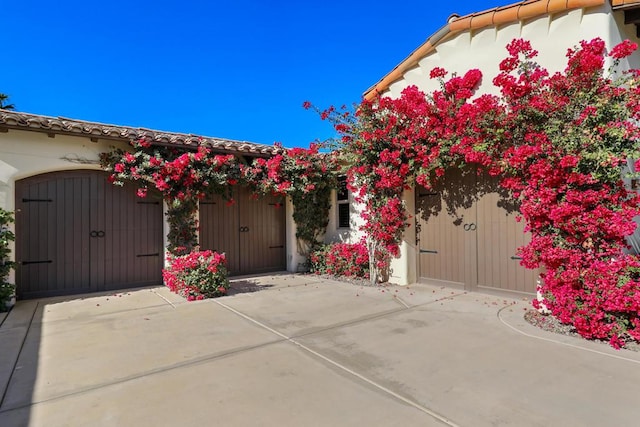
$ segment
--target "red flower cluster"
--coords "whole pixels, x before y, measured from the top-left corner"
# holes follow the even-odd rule
[[[233,155],[215,155],[206,146],[199,146],[195,152],[151,145],[145,140],[131,142],[135,150],[133,153],[119,150],[104,154],[101,158],[103,167],[112,173],[109,180],[116,185],[121,185],[126,181],[136,181],[140,186],[136,194],[140,197],[146,197],[148,185],[161,192],[169,207],[168,211],[170,228],[169,237],[169,248],[176,253],[185,253],[197,244],[196,227],[194,216],[197,209],[197,201],[211,194],[221,194],[230,199],[230,187],[238,182],[241,173],[239,163]],[[184,246],[183,250],[177,249]]]
[[[310,253],[309,260],[311,272],[317,274],[325,274],[350,277],[369,278],[369,258],[367,248],[364,243],[348,244],[350,243],[333,243],[319,248]]]
[[[240,169],[237,159],[232,155],[215,155],[207,147],[199,146],[196,152],[179,152],[175,149],[168,149],[160,147],[152,147],[143,140],[134,143],[135,153],[120,151],[111,152],[111,158],[107,159],[105,166],[112,171],[112,182],[119,184],[126,180],[137,181],[141,183],[143,189],[137,193],[141,198],[146,196],[146,186],[151,185],[161,192],[166,199],[183,201],[202,199],[208,194],[215,193],[225,193],[228,187],[232,182],[236,182],[240,175]]]
[[[282,153],[267,159],[258,158],[250,165],[242,167],[243,179],[259,193],[290,197],[294,207],[293,218],[296,223],[296,236],[301,244],[299,248],[303,253],[305,248],[314,247],[325,231],[328,223],[328,214],[330,207],[330,193],[336,186],[336,176],[338,165],[335,155],[320,153],[320,146],[312,143],[308,149],[300,148],[285,149]]]
[[[216,297],[226,295],[229,287],[227,275],[225,255],[210,251],[195,251],[182,256],[169,256],[167,260],[168,266],[163,272],[163,278],[166,286],[172,291],[184,297],[190,301]]]
[[[544,269],[542,290],[547,307],[564,322],[573,324],[579,333],[588,338],[609,339],[614,348],[623,345],[625,340],[640,339],[640,261],[637,255],[627,255],[625,238],[635,230],[634,217],[640,214],[640,197],[623,186],[621,168],[628,158],[637,158],[640,151],[640,86],[637,71],[623,72],[616,82],[604,76],[606,49],[602,40],[583,41],[578,48],[569,50],[565,72],[552,75],[533,61],[537,54],[528,41],[517,39],[507,46],[509,56],[500,63],[500,72],[492,82],[500,89],[501,97],[485,95],[471,99],[483,76],[476,70],[441,82],[441,89],[426,96],[415,87],[407,87],[398,99],[382,98],[360,104],[356,123],[349,123],[344,151],[352,165],[349,174],[353,188],[366,208],[364,214],[368,248],[379,268],[387,267],[389,256],[395,256],[408,216],[402,202],[402,192],[413,180],[426,188],[442,177],[447,168],[473,164],[503,178],[501,182],[520,202],[520,209],[532,241],[521,250],[524,266]],[[626,41],[612,49],[610,55],[616,62],[636,49],[636,44]],[[438,68],[432,71],[431,78],[444,78],[446,71]]]

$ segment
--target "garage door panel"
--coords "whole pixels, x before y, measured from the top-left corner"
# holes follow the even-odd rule
[[[227,259],[227,264],[230,274],[235,275],[284,270],[286,266],[285,243],[285,217],[281,199],[272,196],[258,198],[254,197],[248,188],[234,188],[234,195],[235,203],[231,206],[220,196],[215,196],[200,203],[200,245],[202,249],[208,249],[226,253]]]
[[[531,293],[535,292],[535,287],[537,272],[521,267],[517,252],[518,248],[529,242],[529,235],[524,232],[524,222],[515,221],[518,213],[516,204],[512,202],[508,195],[500,191],[498,179],[484,175],[479,177],[483,183],[481,190],[487,193],[481,195],[477,203],[478,223],[478,288]]]
[[[224,253],[226,257],[227,265],[230,274],[238,273],[240,271],[239,248],[239,243],[238,206],[237,201],[233,204],[227,202],[220,195],[215,195],[200,203],[199,214],[200,239],[199,240],[201,249],[206,250],[212,250],[219,253]]]
[[[420,187],[417,192],[417,212],[416,217],[419,222],[419,266],[422,279],[442,281],[461,286],[470,280],[468,276],[474,273],[468,268],[469,256],[469,250],[466,234],[470,231],[464,226],[474,221],[472,203],[462,189],[472,184],[474,177],[470,175],[463,175],[459,170],[449,170],[448,175],[449,179],[429,190]]]
[[[419,227],[419,270],[421,279],[443,281],[472,290],[480,289],[530,293],[534,293],[537,273],[520,266],[516,248],[528,243],[528,235],[524,233],[524,224],[516,221],[517,206],[499,186],[498,179],[487,175],[465,172],[455,169],[446,171],[444,182],[432,191],[417,188],[417,220]]]
[[[248,249],[244,251],[248,256],[242,258],[242,272],[253,273],[283,270],[286,259],[285,249],[284,216],[283,201],[279,197],[267,196],[257,199],[251,197],[249,192],[245,189],[246,193],[242,199],[241,212],[241,226],[247,231],[241,232],[241,246]]]
[[[146,284],[161,284],[161,259],[154,267],[136,270],[135,261],[131,260],[137,232],[153,235],[152,241],[157,242],[157,252],[162,252],[162,205],[158,206],[152,215],[156,216],[155,221],[148,221],[138,232],[126,226],[138,212],[130,207],[135,204],[135,188],[131,187],[124,189],[110,185],[106,180],[107,174],[97,171],[68,171],[40,175],[16,182],[16,228],[17,292],[19,298],[30,298],[115,289]],[[126,224],[118,232],[113,231],[113,222]],[[48,262],[36,263],[30,263],[38,260]]]
[[[16,248],[18,297],[33,297],[46,296],[52,293],[67,293],[90,291],[89,271],[86,264],[89,254],[88,244],[83,234],[89,223],[88,208],[89,177],[77,173],[61,182],[44,179],[37,179],[32,182],[26,181],[16,183],[16,219],[17,237]]]
[[[105,220],[104,236],[97,240],[103,240],[105,251],[103,267],[105,272],[105,290],[112,290],[121,288],[125,286],[142,286],[162,283],[161,273],[163,252],[162,239],[162,206],[159,195],[149,190],[147,198],[140,198],[135,194],[136,188],[129,184],[121,188],[108,185],[105,190],[105,210],[108,214]]]

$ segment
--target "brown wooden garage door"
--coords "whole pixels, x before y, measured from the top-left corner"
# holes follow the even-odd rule
[[[285,210],[281,198],[269,196],[256,199],[247,188],[235,188],[234,193],[235,204],[229,205],[220,195],[201,202],[200,207],[200,245],[202,249],[209,249],[226,254],[229,271],[233,275],[250,274],[286,270],[285,225]]]
[[[535,293],[537,272],[521,267],[516,253],[517,248],[527,243],[528,236],[524,232],[524,223],[515,221],[516,207],[506,194],[501,195],[497,180],[486,175],[478,176],[475,172],[463,173],[458,168],[447,171],[443,183],[431,191],[418,187],[416,196],[419,255],[419,272],[422,281],[440,283],[457,286],[469,290],[505,291],[523,293]]]
[[[39,175],[16,182],[16,277],[18,298],[31,298],[110,290],[160,284],[163,257],[162,220],[162,202],[160,196],[151,193],[144,199],[136,197],[134,186],[116,187],[107,182],[107,174],[99,171],[66,171]]]

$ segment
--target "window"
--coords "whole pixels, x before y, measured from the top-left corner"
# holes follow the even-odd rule
[[[349,196],[349,192],[347,188],[347,184],[346,177],[338,177],[337,200],[338,224],[338,228],[350,228],[350,211]]]

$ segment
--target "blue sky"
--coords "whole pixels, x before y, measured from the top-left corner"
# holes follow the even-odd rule
[[[303,101],[308,100],[322,108],[358,102],[362,94],[443,25],[452,13],[467,14],[510,3],[506,0],[377,2],[356,0],[319,2],[251,0],[219,1],[140,1],[132,0],[88,1],[0,0],[3,38],[2,64],[0,68],[0,92],[8,94],[19,111],[115,124],[249,141],[268,144],[278,141],[289,147],[306,146],[312,141],[333,136],[332,129],[312,112],[301,109]]]

